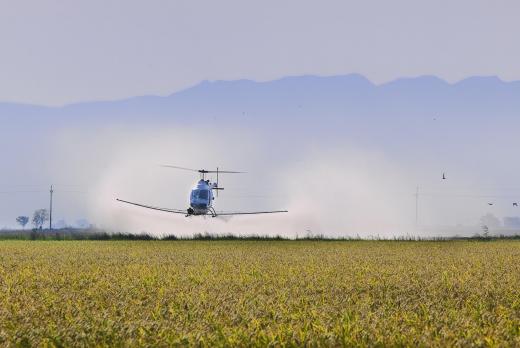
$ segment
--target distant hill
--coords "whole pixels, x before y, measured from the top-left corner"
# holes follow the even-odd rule
[[[364,117],[383,119],[389,117],[420,119],[441,118],[447,116],[461,118],[475,118],[484,116],[501,117],[517,116],[520,109],[520,81],[504,82],[495,77],[474,77],[452,84],[431,76],[401,79],[377,86],[360,75],[344,75],[346,76],[323,77],[307,76],[289,77],[267,82],[255,82],[247,80],[203,82],[193,87],[168,96],[144,96],[112,101],[76,103],[60,107],[48,107],[0,102],[0,117],[10,123],[23,122],[34,117],[47,117],[48,121],[70,124],[90,121],[114,122],[131,119],[135,121],[154,122],[168,121],[185,123],[202,122],[231,122],[240,124],[270,122],[275,120],[282,125],[301,121],[312,122],[327,120],[354,120]]]
[[[51,131],[68,127],[93,128],[131,124],[157,127],[202,125],[217,130],[221,127],[262,131],[278,137],[280,146],[293,146],[296,150],[301,142],[346,139],[361,146],[383,148],[413,160],[419,153],[423,156],[438,156],[439,152],[450,153],[457,146],[489,146],[497,151],[514,145],[520,126],[520,81],[505,82],[495,77],[473,77],[451,84],[432,76],[399,79],[382,85],[375,85],[359,74],[328,77],[304,76],[284,78],[267,82],[256,82],[247,80],[203,82],[193,87],[168,96],[144,96],[112,101],[78,103],[59,107],[48,107],[8,103],[0,103],[0,122],[5,133],[23,133],[33,138],[45,137]]]
[[[127,125],[141,125],[151,127],[169,127],[200,125],[217,130],[221,127],[264,131],[297,149],[301,142],[346,139],[361,146],[369,145],[406,156],[411,160],[420,153],[423,156],[438,156],[440,152],[449,153],[456,147],[471,146],[488,146],[498,152],[515,145],[520,127],[520,81],[505,82],[495,77],[473,77],[451,84],[432,76],[399,79],[382,85],[375,85],[361,75],[353,75],[325,77],[307,76],[289,77],[267,82],[256,82],[247,80],[202,82],[195,86],[168,96],[144,96],[112,101],[85,102],[58,107],[49,107],[8,103],[0,103],[0,120],[5,135],[24,134],[33,139],[45,137],[52,131],[69,127],[97,129],[108,126]],[[483,150],[470,153],[474,157]]]

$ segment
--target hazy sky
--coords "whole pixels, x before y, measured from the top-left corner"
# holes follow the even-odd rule
[[[0,101],[20,102],[56,105],[73,102],[100,99],[114,99],[146,94],[166,95],[207,79],[242,79],[267,80],[289,75],[313,74],[322,75],[361,73],[378,84],[398,77],[432,74],[453,82],[471,75],[497,75],[505,80],[520,79],[520,20],[520,1],[484,1],[480,0],[421,1],[417,0],[379,1],[174,1],[94,0],[84,1],[34,0],[0,1]]]

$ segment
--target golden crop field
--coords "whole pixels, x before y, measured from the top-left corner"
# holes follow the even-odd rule
[[[7,346],[256,346],[520,346],[520,241],[383,242],[379,241],[78,241],[1,241],[0,246],[0,346]]]

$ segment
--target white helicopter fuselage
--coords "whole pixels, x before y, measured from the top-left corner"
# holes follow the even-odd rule
[[[214,199],[213,190],[216,186],[216,184],[211,184],[209,180],[205,180],[201,179],[196,184],[191,191],[189,201],[190,208],[188,208],[188,214],[193,215],[205,215],[212,210],[212,204]]]

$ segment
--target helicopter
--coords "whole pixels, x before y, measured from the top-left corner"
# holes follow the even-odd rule
[[[120,202],[144,208],[172,213],[185,215],[185,217],[198,216],[209,216],[213,217],[222,216],[245,215],[267,214],[280,213],[287,213],[287,210],[260,211],[244,212],[234,212],[216,211],[213,206],[213,202],[216,198],[212,191],[216,191],[216,197],[218,197],[218,192],[225,189],[219,186],[219,174],[240,174],[245,172],[231,171],[223,171],[218,168],[216,170],[194,169],[170,165],[162,165],[162,167],[171,168],[200,173],[200,178],[191,191],[189,199],[189,206],[186,210],[178,209],[162,208],[128,201],[117,198],[116,200]],[[206,178],[206,174],[212,174],[216,173],[216,182],[212,182]]]

